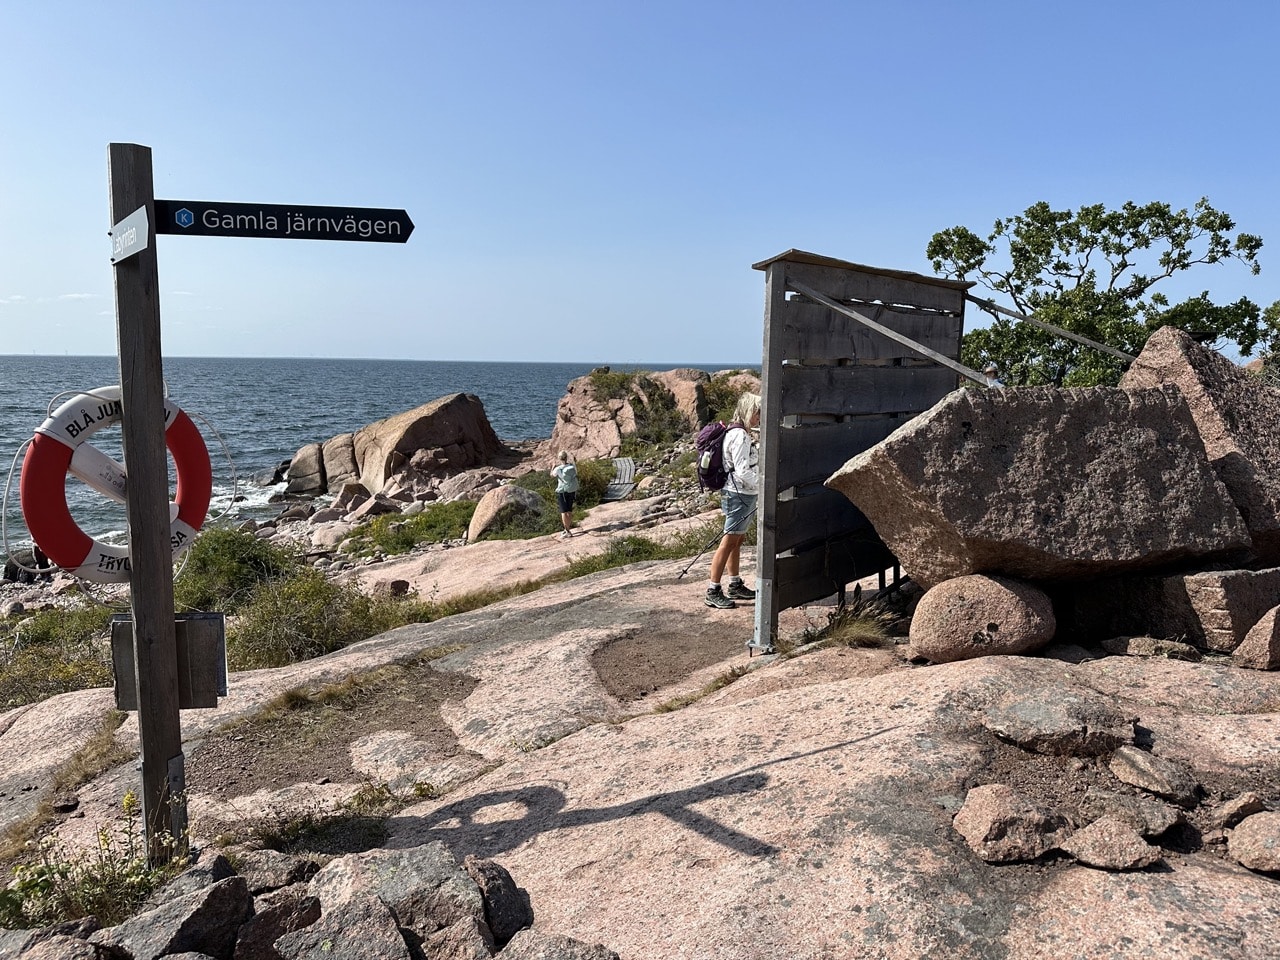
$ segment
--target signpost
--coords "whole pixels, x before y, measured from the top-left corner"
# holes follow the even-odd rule
[[[157,258],[149,234],[174,234],[405,243],[415,227],[405,210],[155,200],[150,147],[115,142],[108,146],[108,172],[122,408],[123,444],[128,471],[126,502],[130,546],[133,667],[142,761],[142,805],[150,861],[161,864],[184,851],[187,834],[184,761],[179,720],[179,669],[173,593],[167,453],[164,428],[164,408]]]

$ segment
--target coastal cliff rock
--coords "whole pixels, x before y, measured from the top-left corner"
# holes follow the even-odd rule
[[[706,372],[690,368],[681,368],[665,372],[614,373],[606,366],[570,383],[558,405],[555,426],[547,449],[553,454],[560,450],[568,450],[576,457],[610,458],[620,454],[624,438],[634,437],[655,442],[665,442],[675,434],[696,432],[712,416],[706,395],[714,377]],[[760,379],[751,373],[738,373],[728,383],[736,393],[760,389]]]
[[[419,473],[439,478],[488,464],[505,449],[487,419],[481,401],[474,395],[457,393],[368,425],[355,432],[304,446],[297,452],[286,474],[287,493],[307,495],[338,492],[350,480],[358,480],[369,494],[381,493],[390,478],[410,466]]]

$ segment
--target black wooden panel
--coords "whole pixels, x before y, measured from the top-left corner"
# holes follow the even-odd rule
[[[787,279],[795,279],[836,300],[854,299],[907,305],[962,314],[964,303],[964,291],[900,278],[816,265],[789,262],[785,265]]]
[[[900,418],[889,416],[873,416],[846,421],[777,428],[778,448],[777,489],[781,491],[797,485],[824,481],[856,454],[875,445],[911,418],[905,415]]]
[[[780,315],[770,318],[771,333],[778,340],[774,348],[780,359],[840,359],[885,360],[923,355],[876,332],[854,319],[818,303],[787,301]],[[951,359],[958,359],[962,322],[961,317],[929,314],[902,314],[887,310],[876,313],[873,305],[854,306],[874,320]]]
[[[870,522],[845,495],[837,491],[819,488],[809,495],[779,501],[775,506],[774,515],[776,527],[775,550],[780,553],[821,540],[838,538],[870,528]]]
[[[781,366],[782,415],[809,414],[830,414],[835,415],[900,413],[907,412],[914,415],[928,409],[957,387],[957,374],[942,366],[893,367],[854,365],[822,367],[787,365]]]
[[[868,530],[841,540],[834,540],[796,556],[776,558],[774,585],[779,609],[787,609],[827,597],[852,582],[890,568],[895,562],[893,555],[873,531]]]

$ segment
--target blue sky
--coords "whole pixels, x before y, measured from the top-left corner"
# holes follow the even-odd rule
[[[1201,195],[1265,241],[1258,278],[1237,265],[1202,268],[1166,290],[1175,298],[1207,289],[1217,300],[1280,300],[1280,191],[1276,191],[1277,9],[1271,2],[877,2],[369,2],[71,2],[9,3],[0,15],[0,122],[0,353],[113,354],[116,349],[106,172],[107,143],[132,142],[151,147],[158,198],[405,208],[417,226],[407,245],[161,236],[157,239],[164,353],[185,356],[310,356],[641,363],[704,361],[760,363],[764,276],[750,265],[792,247],[887,268],[931,272],[924,250],[932,233],[960,223],[980,231],[1042,199],[1057,207],[1159,200],[1190,208]]]

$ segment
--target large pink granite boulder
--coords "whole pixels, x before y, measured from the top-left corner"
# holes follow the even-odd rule
[[[1245,520],[1260,562],[1271,565],[1280,564],[1280,392],[1219,354],[1195,342],[1186,332],[1173,327],[1163,327],[1150,336],[1143,350],[1121,379],[1121,387],[1132,388],[1172,384],[1185,396],[1208,457]]]
[[[450,472],[457,472],[486,464],[504,448],[490,424],[479,397],[469,394],[457,393],[438,399],[414,409],[367,425],[355,433],[353,443],[361,483],[371,492],[379,492],[389,478],[407,464],[417,451],[427,449],[439,451],[437,456]]]
[[[865,515],[911,577],[925,586],[972,573],[999,574],[1034,581],[1077,580],[1240,557],[1252,543],[1242,518],[1209,465],[1185,399],[1168,384],[1159,388],[1126,390],[1102,387],[1075,389],[957,390],[873,447],[855,456],[829,478],[826,485],[845,494]]]

